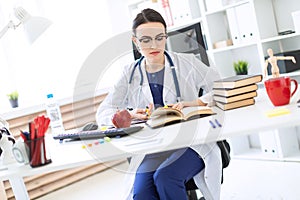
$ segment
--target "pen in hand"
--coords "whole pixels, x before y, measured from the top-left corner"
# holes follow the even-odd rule
[[[150,110],[149,112],[149,106],[146,106],[145,110],[146,116],[150,116],[149,115]]]
[[[149,117],[150,117],[151,114],[153,109],[153,104],[151,103],[150,102],[149,106],[146,106],[145,111],[146,116]]]

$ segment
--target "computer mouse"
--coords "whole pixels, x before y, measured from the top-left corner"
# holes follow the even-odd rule
[[[96,122],[90,122],[86,124],[80,129],[83,131],[97,130],[98,128],[98,126]]]

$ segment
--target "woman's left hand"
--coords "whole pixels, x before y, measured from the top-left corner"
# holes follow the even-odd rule
[[[173,108],[180,110],[181,110],[185,107],[184,102],[179,102],[177,103],[172,105],[172,109]]]

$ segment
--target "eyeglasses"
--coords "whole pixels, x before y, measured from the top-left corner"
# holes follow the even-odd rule
[[[168,37],[168,35],[158,35],[154,38],[153,38],[149,36],[142,36],[141,38],[137,38],[135,35],[134,37],[138,39],[139,43],[140,41],[141,48],[151,48],[153,43],[153,40],[155,40],[155,44],[159,46],[163,44],[164,42]]]

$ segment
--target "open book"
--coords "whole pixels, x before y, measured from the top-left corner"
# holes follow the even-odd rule
[[[189,120],[198,118],[210,115],[215,114],[211,108],[206,106],[196,106],[194,107],[186,107],[181,110],[175,109],[170,107],[166,108],[164,107],[160,107],[154,110],[151,115],[149,119],[146,123],[148,125],[152,128],[160,127],[163,126],[171,124]]]

